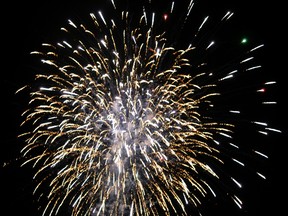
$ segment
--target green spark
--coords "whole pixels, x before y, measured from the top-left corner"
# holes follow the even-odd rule
[[[248,40],[245,36],[243,39],[242,37],[241,44],[245,44],[249,41]]]

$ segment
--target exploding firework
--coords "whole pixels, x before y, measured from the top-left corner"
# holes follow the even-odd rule
[[[172,0],[167,11],[161,14],[151,12],[151,2],[141,8],[141,15],[137,18],[136,14],[128,10],[119,10],[116,1],[109,1],[116,12],[115,18],[108,18],[100,11],[91,15],[86,24],[69,21],[67,27],[61,28],[66,35],[64,41],[57,43],[43,43],[42,50],[31,53],[39,55],[48,70],[36,75],[35,85],[31,85],[29,109],[22,114],[26,117],[23,124],[28,125],[29,131],[22,134],[27,143],[23,149],[24,164],[32,162],[37,169],[35,176],[39,181],[36,191],[43,186],[48,187],[47,204],[43,211],[44,215],[53,215],[59,213],[61,207],[70,205],[72,215],[170,215],[174,213],[178,215],[189,215],[188,205],[197,208],[207,196],[215,196],[215,182],[221,182],[223,177],[222,167],[226,158],[226,148],[233,148],[237,151],[240,147],[233,142],[233,134],[238,129],[232,116],[241,114],[239,110],[219,110],[218,106],[222,99],[221,85],[225,86],[227,81],[244,71],[258,70],[262,66],[254,65],[252,54],[264,45],[256,45],[234,62],[218,70],[212,70],[206,57],[214,45],[213,41],[200,41],[201,30],[208,24],[208,16],[200,22],[189,43],[183,48],[179,48],[171,32],[155,25],[160,21],[165,25],[178,7]],[[195,2],[191,1],[186,5],[184,18],[178,29],[183,29],[190,16]],[[259,121],[250,121],[261,128],[259,132],[265,134],[269,131],[278,131]],[[242,203],[238,197],[229,191],[229,195],[241,209]],[[228,12],[218,21],[225,22],[232,17],[233,12]],[[231,182],[240,187],[242,186],[235,178],[230,177]],[[264,153],[254,150],[257,155],[267,157]],[[234,162],[243,165],[238,159],[232,158]],[[276,83],[272,81],[263,84],[268,85]],[[263,174],[256,172],[260,177],[265,178]],[[263,87],[257,92],[264,92]],[[269,104],[276,102],[263,102]]]

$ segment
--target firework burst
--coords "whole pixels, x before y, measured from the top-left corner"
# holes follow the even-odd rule
[[[215,105],[221,96],[218,86],[238,73],[237,67],[246,71],[255,70],[261,67],[249,64],[254,60],[251,54],[263,45],[256,46],[247,52],[245,58],[232,65],[235,70],[223,70],[217,73],[207,68],[207,62],[192,57],[208,52],[215,45],[213,41],[204,42],[201,46],[190,42],[185,48],[179,49],[174,46],[175,41],[171,41],[170,34],[155,27],[157,18],[165,23],[173,13],[177,5],[170,1],[168,13],[158,14],[152,12],[144,5],[136,22],[134,13],[132,22],[131,14],[128,10],[116,15],[117,19],[108,19],[100,12],[90,15],[89,23],[83,24],[69,20],[67,27],[62,28],[67,37],[64,41],[57,43],[43,43],[42,50],[31,53],[41,56],[42,61],[48,68],[47,72],[36,75],[36,82],[32,89],[29,109],[22,114],[26,117],[23,124],[29,126],[30,130],[22,134],[27,143],[23,149],[24,164],[32,162],[37,169],[35,178],[40,180],[36,190],[42,186],[49,187],[47,195],[48,202],[42,214],[49,215],[57,214],[62,206],[68,205],[72,207],[71,215],[169,215],[173,213],[180,215],[189,215],[188,204],[197,208],[206,196],[215,195],[214,188],[210,182],[221,181],[222,173],[218,171],[224,162],[225,144],[238,150],[238,146],[231,142],[236,125],[217,110]],[[269,127],[264,122],[252,121],[253,125],[264,126],[259,132],[265,134],[269,131],[279,131]],[[189,1],[186,7],[184,20],[180,30],[189,18],[194,2]],[[208,16],[200,24],[191,41],[196,40],[202,28],[207,24]],[[240,208],[243,203],[237,196],[228,192],[230,196]],[[219,22],[227,21],[234,14],[228,11]],[[118,13],[117,1],[111,1],[112,8]],[[230,181],[240,188],[241,184],[231,176]],[[227,110],[232,115],[240,114],[240,110]],[[234,162],[242,165],[241,161],[233,158]],[[268,157],[262,153],[255,150],[256,154]],[[268,81],[266,85],[275,83]],[[270,104],[275,102],[264,102]]]

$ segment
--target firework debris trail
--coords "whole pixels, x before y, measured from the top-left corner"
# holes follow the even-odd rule
[[[43,211],[43,215],[53,215],[58,213],[61,207],[68,203],[72,208],[72,215],[169,215],[173,213],[189,215],[186,205],[192,205],[197,208],[208,194],[216,196],[212,186],[208,182],[221,181],[221,177],[211,164],[222,164],[220,143],[227,143],[235,148],[240,148],[232,142],[234,124],[213,117],[214,101],[222,95],[217,90],[217,84],[232,78],[238,70],[219,75],[200,69],[205,68],[206,62],[196,65],[192,65],[188,55],[199,48],[189,43],[186,48],[177,50],[166,37],[166,32],[158,32],[155,26],[155,19],[167,20],[177,5],[170,1],[170,12],[163,15],[152,13],[144,6],[136,27],[130,25],[131,17],[129,11],[121,11],[121,19],[107,19],[101,11],[90,16],[94,28],[87,28],[85,24],[79,24],[69,19],[67,27],[61,29],[67,33],[67,40],[57,44],[43,43],[43,50],[31,53],[41,56],[42,62],[50,67],[48,72],[36,75],[36,86],[32,87],[29,109],[22,114],[26,117],[22,125],[31,125],[33,129],[22,134],[27,144],[22,151],[25,160],[24,164],[32,162],[38,169],[34,177],[41,180],[35,191],[41,190],[41,186],[50,186],[47,196],[48,202]],[[281,132],[270,127],[264,122],[252,121],[263,128],[258,132],[266,134],[270,131]],[[183,25],[189,17],[194,4],[191,0],[186,9]],[[235,194],[229,195],[241,209],[242,202]],[[206,23],[209,17],[206,17],[196,30],[195,38]],[[228,11],[220,22],[227,21],[234,14]],[[215,43],[210,41],[202,50],[208,51]],[[254,57],[246,57],[240,64],[252,61]],[[259,45],[249,51],[249,55],[264,45]],[[230,177],[237,187],[242,186],[235,178]],[[118,14],[117,2],[110,1]],[[229,110],[233,114],[240,114],[239,110]],[[259,151],[255,151],[259,156],[268,157]],[[261,66],[253,66],[245,70],[257,69]],[[243,165],[242,161],[232,158],[238,164]],[[276,84],[272,80],[264,85]],[[260,177],[265,178],[263,174],[257,173]],[[275,102],[264,102],[270,104]]]

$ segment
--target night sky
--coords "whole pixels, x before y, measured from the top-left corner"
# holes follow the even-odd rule
[[[1,109],[2,113],[1,136],[0,167],[1,191],[0,214],[12,216],[21,215],[37,216],[42,214],[37,209],[39,205],[36,197],[32,195],[34,185],[32,181],[33,173],[31,166],[20,167],[19,152],[23,145],[16,136],[20,133],[19,125],[21,121],[21,114],[25,109],[28,99],[20,95],[15,95],[16,90],[31,81],[39,64],[36,59],[31,57],[30,52],[39,48],[42,42],[57,38],[60,27],[67,24],[67,20],[71,18],[89,19],[89,13],[104,8],[104,13],[109,13],[107,5],[99,3],[95,0],[73,2],[69,1],[52,1],[45,3],[41,1],[34,3],[25,1],[20,3],[9,2],[2,7],[1,20],[1,92]],[[278,84],[272,93],[278,103],[277,107],[272,108],[270,113],[266,116],[272,126],[281,129],[283,133],[273,133],[261,140],[251,138],[250,142],[263,142],[263,147],[269,156],[269,159],[259,162],[260,166],[265,167],[266,180],[262,180],[252,175],[243,176],[242,200],[245,202],[244,209],[240,211],[230,203],[220,197],[216,202],[208,201],[207,206],[203,211],[207,216],[218,215],[248,216],[257,215],[266,215],[267,211],[274,215],[283,215],[287,193],[287,187],[285,179],[287,168],[286,152],[287,146],[287,111],[285,106],[287,75],[287,48],[286,39],[283,35],[287,24],[283,19],[285,15],[281,13],[283,6],[270,1],[250,0],[235,1],[221,0],[214,4],[206,0],[202,3],[207,6],[201,6],[202,11],[197,10],[198,14],[206,15],[219,13],[223,14],[227,9],[235,12],[233,31],[241,37],[247,37],[249,41],[257,41],[265,44],[260,56],[263,67],[263,77],[269,79],[276,80]]]

